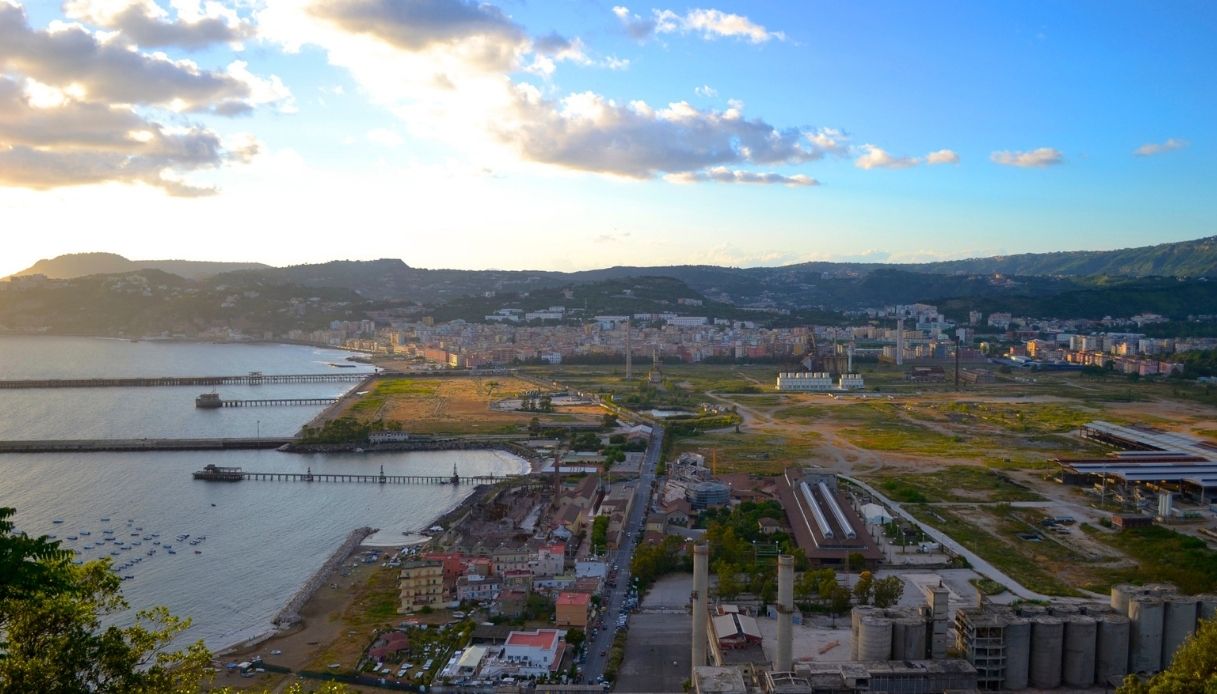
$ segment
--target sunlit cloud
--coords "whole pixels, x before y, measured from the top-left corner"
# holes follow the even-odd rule
[[[1029,168],[1044,167],[1063,164],[1063,154],[1056,148],[1044,147],[1029,151],[995,151],[990,156],[991,161],[1000,165]]]
[[[948,149],[941,149],[930,153],[926,157],[926,163],[930,165],[957,164],[961,161],[958,154],[952,150]]]
[[[1187,147],[1189,143],[1185,140],[1170,138],[1161,143],[1145,143],[1133,151],[1136,156],[1144,157],[1151,156]]]
[[[170,18],[169,13],[152,0],[68,0],[63,7],[65,16],[91,25],[120,32],[123,37],[143,47],[178,47],[190,50],[199,50],[218,43],[237,43],[253,35],[254,30],[251,24],[239,17],[234,10],[218,2],[175,2],[176,20]]]
[[[648,19],[634,13],[624,6],[613,6],[612,11],[628,34],[637,40],[644,40],[656,34],[692,33],[708,40],[719,38],[739,38],[754,43],[762,43],[772,40],[785,41],[785,34],[779,31],[771,31],[741,15],[723,12],[715,9],[693,9],[682,15],[669,10],[654,9]]]

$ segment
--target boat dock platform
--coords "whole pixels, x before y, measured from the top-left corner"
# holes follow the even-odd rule
[[[342,382],[357,382],[381,374],[365,372],[353,373],[278,374],[270,375],[253,372],[243,375],[144,377],[120,378],[50,379],[0,380],[0,389],[80,388],[117,387],[161,387],[284,384]]]
[[[228,450],[273,449],[295,442],[293,437],[262,437],[258,438],[152,439],[93,439],[71,440],[20,440],[0,441],[0,453],[90,452],[192,451],[199,450],[215,451]]]
[[[207,481],[234,482],[247,480],[266,481],[290,481],[344,483],[409,484],[491,484],[507,479],[503,476],[486,475],[478,476],[459,476],[454,465],[453,474],[449,476],[437,475],[386,475],[382,465],[379,474],[313,473],[309,467],[307,473],[265,472],[246,471],[238,467],[223,467],[210,464],[192,474],[193,479]]]

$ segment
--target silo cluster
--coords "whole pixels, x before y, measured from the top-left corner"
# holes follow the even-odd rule
[[[1154,673],[1168,666],[1180,646],[1195,630],[1199,619],[1211,618],[1217,611],[1217,596],[1179,596],[1171,586],[1118,586],[1112,589],[1110,608],[1076,604],[1003,606],[985,605],[956,611],[956,646],[977,669],[981,689],[1081,689],[1119,682],[1127,673]]]

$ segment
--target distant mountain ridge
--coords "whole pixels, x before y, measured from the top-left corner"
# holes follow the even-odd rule
[[[118,254],[102,252],[89,252],[63,255],[38,261],[32,266],[13,275],[22,276],[41,274],[54,279],[69,279],[91,275],[128,273],[143,270],[158,270],[189,279],[200,279],[231,271],[243,270],[270,269],[269,265],[252,262],[234,262],[200,261],[170,259],[164,260],[130,260]]]
[[[229,263],[173,260],[133,261],[111,253],[82,253],[43,260],[16,275],[42,274],[58,279],[155,269],[195,280],[202,279],[349,290],[368,300],[408,301],[435,306],[468,297],[492,298],[497,295],[516,294],[526,296],[533,291],[631,278],[663,277],[678,280],[709,300],[740,306],[763,308],[822,308],[836,310],[922,300],[1014,296],[1040,297],[1090,287],[1100,283],[1155,277],[1217,278],[1217,235],[1195,240],[1108,251],[1085,251],[1029,254],[914,264],[809,262],[777,267],[736,268],[707,265],[621,266],[573,272],[526,270],[474,270],[413,268],[398,258],[361,261],[342,260],[277,268],[259,263]]]
[[[1087,251],[1034,253],[919,264],[905,267],[907,269],[935,273],[998,273],[1019,275],[1108,276],[1128,276],[1217,277],[1217,235],[1194,240],[1106,251]]]

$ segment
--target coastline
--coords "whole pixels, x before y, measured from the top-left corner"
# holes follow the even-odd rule
[[[310,626],[309,620],[318,616],[310,613],[318,611],[315,604],[319,589],[325,585],[327,579],[358,551],[364,548],[381,550],[426,544],[435,538],[425,536],[405,537],[399,542],[388,544],[364,544],[367,539],[379,531],[366,526],[352,531],[322,566],[318,568],[276,615],[272,622],[273,626],[260,633],[213,650],[213,657],[218,660],[240,654],[250,654],[264,645],[281,641],[306,632]],[[473,491],[450,508],[431,519],[425,527],[440,525],[446,529],[494,489],[494,485],[478,485]]]

